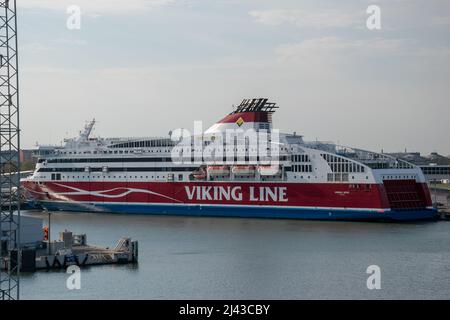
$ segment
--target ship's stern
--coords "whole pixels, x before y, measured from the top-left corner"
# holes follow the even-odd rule
[[[384,180],[382,185],[384,200],[389,207],[388,214],[389,219],[397,221],[418,220],[433,220],[438,218],[438,211],[433,206],[430,191],[426,182],[422,182],[411,179],[405,180]]]

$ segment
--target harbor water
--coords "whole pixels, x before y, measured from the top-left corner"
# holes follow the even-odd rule
[[[69,275],[64,271],[41,271],[30,274],[21,274],[21,299],[450,299],[450,222],[376,223],[216,218],[122,215],[59,212],[52,214],[51,235],[54,240],[60,230],[69,229],[75,233],[86,233],[90,244],[113,247],[121,236],[127,236],[139,241],[139,263],[134,265],[110,265],[89,267],[81,269],[81,289],[70,290],[65,286]],[[368,290],[366,269],[371,265],[378,265],[381,271],[381,290]],[[42,212],[23,214],[46,217]]]

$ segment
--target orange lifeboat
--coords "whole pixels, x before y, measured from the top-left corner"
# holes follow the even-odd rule
[[[208,169],[208,174],[211,176],[221,176],[228,175],[230,174],[230,170],[229,166],[218,165],[214,165],[212,166],[208,166],[207,171]]]
[[[255,166],[251,165],[236,165],[232,167],[232,170],[233,174],[238,175],[254,175],[255,173]]]

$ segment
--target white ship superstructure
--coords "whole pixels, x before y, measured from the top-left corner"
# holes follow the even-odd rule
[[[256,157],[249,143],[223,144],[223,156],[207,159],[196,151],[217,142],[212,137],[233,129],[270,133],[273,129],[272,118],[277,106],[266,99],[249,99],[243,101],[233,112],[209,128],[202,136],[199,144],[198,137],[194,137],[188,151],[180,154],[178,159],[174,158],[174,148],[179,147],[179,141],[172,141],[173,137],[121,138],[105,138],[91,137],[95,121],[91,121],[76,138],[66,139],[63,147],[45,148],[32,176],[23,180],[23,184],[42,205],[53,210],[96,211],[128,213],[295,218],[314,219],[396,219],[401,220],[430,218],[436,216],[422,171],[414,165],[387,155],[321,142],[305,142],[302,136],[295,134],[281,134],[277,136],[276,147],[263,157],[258,153]],[[275,142],[271,140],[269,144],[272,149]]]

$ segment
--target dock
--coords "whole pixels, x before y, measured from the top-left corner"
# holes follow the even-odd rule
[[[77,235],[73,235],[72,232],[66,230],[61,232],[58,240],[54,241],[50,241],[44,240],[39,247],[27,249],[23,247],[22,251],[21,272],[33,272],[39,270],[64,269],[72,265],[82,267],[87,266],[113,264],[126,264],[138,262],[138,241],[131,241],[131,238],[125,237],[120,238],[116,246],[112,249],[89,245],[87,243],[87,238],[85,234]],[[17,254],[13,254],[10,262],[14,265],[17,260]],[[1,268],[5,269],[8,262],[6,259],[5,264]]]
[[[449,210],[443,211],[445,210],[439,210],[439,219],[442,220],[450,221],[450,212]]]
[[[444,188],[432,188],[431,191],[434,206],[438,209],[439,214],[439,218],[442,220],[450,220],[450,189]]]

